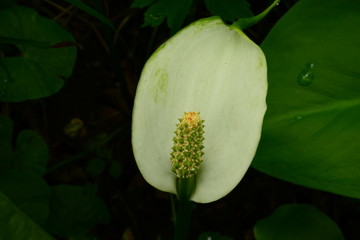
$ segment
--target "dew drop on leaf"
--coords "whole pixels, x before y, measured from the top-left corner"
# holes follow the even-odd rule
[[[313,82],[314,78],[314,70],[313,72],[314,64],[312,63],[308,63],[305,68],[299,75],[297,81],[299,85],[303,86],[307,86],[311,84]]]

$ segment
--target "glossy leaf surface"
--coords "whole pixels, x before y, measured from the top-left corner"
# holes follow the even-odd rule
[[[268,64],[269,91],[267,101],[269,107],[264,122],[262,138],[253,166],[263,172],[281,179],[305,186],[353,197],[360,198],[360,143],[359,139],[360,127],[360,72],[359,68],[360,58],[360,2],[356,0],[337,1],[333,0],[327,1],[325,5],[322,0],[302,0],[291,9],[275,26],[261,46],[267,58]]]

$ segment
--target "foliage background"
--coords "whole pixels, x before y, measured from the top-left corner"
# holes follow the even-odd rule
[[[64,1],[38,0],[22,0],[17,3],[33,8],[40,14],[57,22],[75,37],[78,48],[77,61],[71,77],[65,80],[64,88],[50,97],[17,103],[1,102],[1,113],[11,117],[13,124],[13,136],[17,136],[24,129],[36,130],[46,141],[49,151],[48,169],[44,176],[46,182],[52,187],[52,196],[61,196],[51,201],[50,212],[59,211],[56,216],[48,215],[50,224],[42,226],[60,239],[95,239],[170,239],[172,235],[172,218],[169,194],[160,192],[147,184],[143,179],[136,166],[132,155],[130,134],[131,111],[137,83],[143,65],[152,52],[180,26],[174,26],[170,31],[165,22],[157,27],[142,27],[147,9],[131,8],[132,1],[85,1],[91,6],[102,11],[115,27],[115,35],[95,18]],[[217,232],[235,239],[254,239],[253,228],[257,221],[269,216],[278,206],[290,203],[299,203],[312,204],[332,218],[343,232],[346,239],[360,239],[359,225],[360,202],[357,200],[303,187],[273,178],[251,168],[237,187],[226,197],[216,202],[195,207],[191,229],[191,238],[195,239],[203,232]],[[275,23],[297,1],[293,0],[285,0],[260,23],[246,30],[246,34],[259,45]],[[197,19],[211,16],[203,1],[196,1],[197,7],[191,9],[190,13],[184,20],[184,25]],[[64,129],[74,117],[84,121],[84,126],[73,138],[64,134]],[[252,12],[258,13],[270,5],[270,1],[255,0],[250,2]],[[11,141],[15,145],[16,137]],[[102,220],[96,219],[100,215]]]

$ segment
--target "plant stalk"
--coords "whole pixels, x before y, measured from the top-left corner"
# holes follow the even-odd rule
[[[192,211],[194,205],[191,201],[187,200],[179,200],[178,203],[178,207],[176,215],[175,226],[175,231],[174,240],[184,240],[188,239],[188,237],[190,226]]]

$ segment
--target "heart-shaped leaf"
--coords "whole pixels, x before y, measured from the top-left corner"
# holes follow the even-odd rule
[[[11,101],[13,102],[44,97],[51,95],[58,91],[63,85],[64,79],[70,76],[76,59],[76,49],[73,37],[66,31],[52,20],[40,16],[33,10],[29,8],[14,5],[14,6],[0,10],[0,40],[8,44],[4,47],[12,47],[17,49],[7,56],[0,58],[0,101]]]

